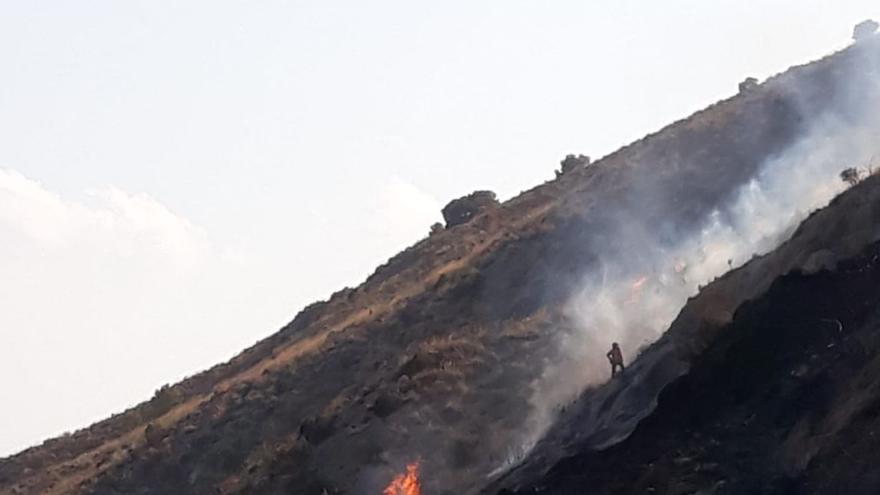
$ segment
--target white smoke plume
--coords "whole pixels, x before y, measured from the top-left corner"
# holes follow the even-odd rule
[[[601,257],[597,268],[586,275],[580,288],[571,297],[565,312],[575,328],[557,332],[557,353],[545,359],[542,376],[534,382],[530,403],[531,413],[525,436],[506,463],[492,474],[503,472],[529,452],[552,424],[560,407],[576,398],[586,388],[605,382],[610,376],[610,366],[604,356],[613,341],[620,343],[627,361],[632,361],[641,350],[661,336],[687,301],[704,285],[755,256],[772,250],[785,240],[809,213],[824,206],[846,187],[838,175],[846,167],[867,165],[880,150],[880,120],[874,111],[867,110],[856,120],[844,120],[830,112],[810,125],[806,133],[781,154],[766,160],[750,180],[740,186],[726,203],[707,210],[700,225],[671,246],[648,228],[642,228],[639,218],[622,217],[615,220],[621,225],[614,245],[627,247],[613,255]],[[854,78],[852,85],[877,85],[876,70],[866,70]],[[873,98],[863,102],[866,109],[879,108]],[[876,95],[873,91],[860,87],[855,94]]]

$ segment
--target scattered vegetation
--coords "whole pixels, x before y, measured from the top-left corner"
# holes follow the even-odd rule
[[[859,169],[853,167],[843,169],[845,170],[841,171],[840,176],[841,180],[852,186],[856,185],[861,180],[862,174]]]
[[[184,399],[181,389],[166,384],[156,391],[152,400],[145,404],[146,411],[143,417],[148,418],[160,416],[173,408],[173,407]]]
[[[556,177],[559,178],[560,176],[568,174],[576,170],[585,168],[586,166],[590,165],[591,161],[590,157],[582,154],[575,155],[573,154],[568,154],[560,163],[561,167],[560,170],[555,171]]]
[[[854,186],[866,178],[880,173],[880,169],[875,169],[872,163],[870,163],[864,167],[850,167],[845,169],[840,172],[839,176],[842,181],[847,183],[850,186]]]
[[[746,79],[739,83],[738,89],[740,94],[747,93],[756,89],[759,84],[757,79],[753,77],[747,77]]]
[[[856,24],[854,28],[852,38],[857,42],[865,40],[874,35],[880,26],[876,21],[869,19]]]

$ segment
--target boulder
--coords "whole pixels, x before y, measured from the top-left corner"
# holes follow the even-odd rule
[[[454,200],[449,203],[443,208],[442,212],[447,228],[466,223],[479,214],[485,211],[499,207],[499,203],[494,192],[490,191],[476,191],[468,195]]]

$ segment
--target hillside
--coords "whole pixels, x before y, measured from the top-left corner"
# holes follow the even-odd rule
[[[658,452],[675,447],[691,459],[698,443],[664,443],[648,428],[671,428],[668,397],[682,397],[738,364],[716,356],[738,346],[751,349],[756,318],[782,318],[774,291],[806,292],[833,287],[864,291],[865,280],[845,276],[865,264],[877,231],[876,179],[867,180],[794,231],[800,221],[844,189],[838,175],[843,167],[866,164],[880,149],[878,118],[880,42],[874,37],[821,60],[795,68],[669,126],[598,161],[528,191],[460,225],[429,236],[390,260],[357,288],[346,289],[303,310],[291,323],[230,361],[158,392],[151,400],[90,427],[0,461],[0,494],[269,494],[280,493],[377,494],[410,463],[417,462],[424,494],[509,490],[529,491],[545,484],[567,494],[587,465],[606,471],[607,452],[633,461],[606,485],[609,493],[628,493],[613,483],[639,478],[634,474]],[[609,382],[604,353],[612,340],[620,342],[629,358],[642,351],[627,371],[628,379]],[[840,318],[848,332],[870,320],[867,315],[826,315],[818,304],[803,318]],[[843,273],[784,276],[792,270],[831,266],[840,259]],[[803,468],[803,458],[794,463],[821,485],[833,478]],[[777,364],[765,364],[766,376],[783,373]],[[818,455],[833,455],[828,444],[816,443]],[[819,328],[803,345],[818,348]],[[748,389],[742,400],[755,400],[762,391]]]
[[[574,493],[586,489],[595,494],[628,493],[878,493],[880,480],[870,472],[876,456],[873,437],[880,390],[875,385],[880,337],[877,284],[880,280],[880,177],[872,176],[805,221],[786,244],[713,282],[688,302],[665,336],[643,353],[621,379],[587,391],[561,415],[556,426],[526,460],[486,491],[496,493]],[[635,427],[633,412],[641,422]]]

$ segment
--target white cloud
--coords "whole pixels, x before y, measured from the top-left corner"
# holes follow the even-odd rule
[[[402,248],[426,235],[432,223],[441,220],[441,205],[435,198],[415,185],[394,175],[388,182],[382,185],[372,207],[378,234],[391,238],[393,244]]]
[[[441,219],[439,201],[416,186],[397,177],[361,188],[371,192],[360,209],[336,218],[346,223],[318,222],[319,232],[308,225],[282,225],[270,216],[265,217],[269,231],[259,244],[230,256],[228,247],[211,243],[207,232],[145,193],[133,193],[112,187],[88,191],[81,200],[70,199],[13,170],[0,170],[0,376],[16,377],[3,383],[8,397],[17,397],[0,408],[0,424],[18,425],[0,436],[0,455],[10,453],[62,432],[82,427],[149,397],[156,388],[227,359],[291,318],[302,305],[328,295],[328,272],[335,264],[351,267],[344,283],[357,283],[376,265],[427,235],[430,224]]]
[[[91,204],[67,200],[44,188],[41,184],[14,171],[0,169],[0,227],[13,235],[16,231],[27,240],[37,244],[40,248],[55,250],[77,248],[87,248],[97,254],[115,256],[158,256],[178,267],[196,262],[211,249],[205,233],[145,193],[131,194],[114,187],[89,192]]]
[[[0,454],[26,446],[43,437],[81,426],[147,397],[156,386],[205,365],[218,358],[218,350],[240,342],[219,330],[217,342],[207,342],[194,351],[191,344],[207,328],[217,323],[213,317],[203,315],[210,312],[209,292],[203,280],[221,265],[205,232],[146,194],[134,194],[112,187],[90,192],[84,201],[72,200],[46,189],[43,185],[12,170],[0,168],[0,375],[14,378],[5,386],[10,399],[0,410],[0,424],[17,425],[14,431],[5,431],[0,440]]]

